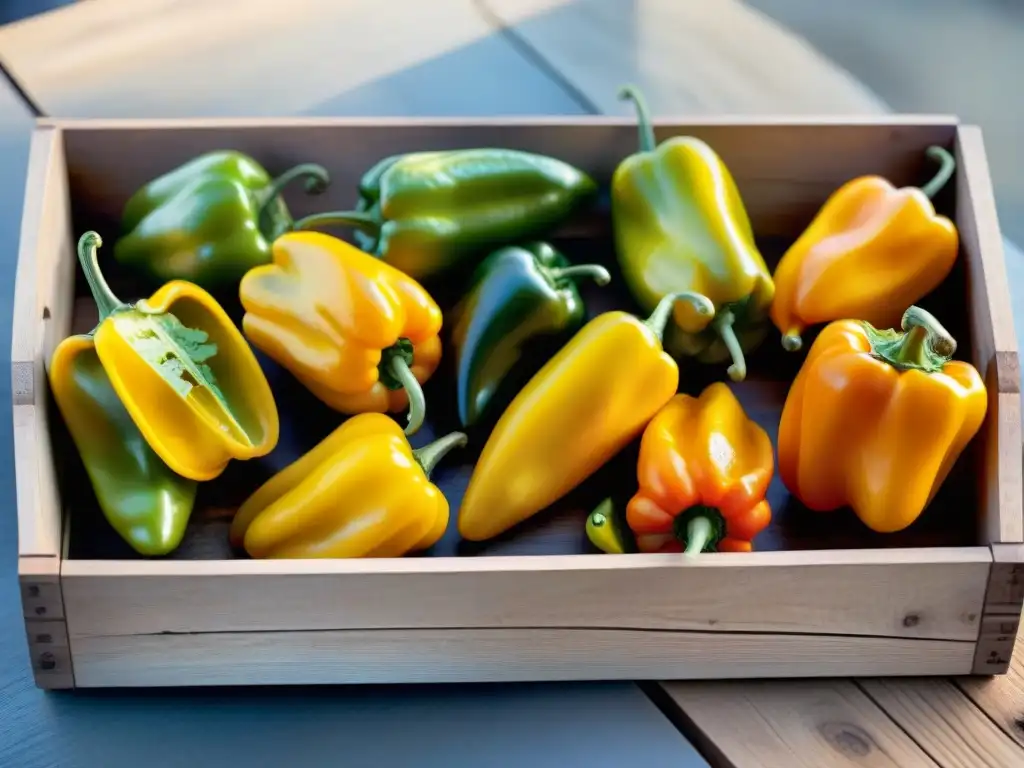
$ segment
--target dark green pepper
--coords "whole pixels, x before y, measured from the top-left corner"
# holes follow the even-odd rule
[[[360,196],[354,211],[312,215],[295,223],[295,230],[345,224],[363,231],[356,239],[359,246],[420,281],[504,245],[545,236],[595,198],[596,184],[587,174],[556,158],[508,149],[472,149],[414,153],[384,158],[365,174],[359,186]]]
[[[198,483],[175,474],[155,453],[137,427],[116,393],[97,355],[92,335],[75,335],[64,340],[55,350],[48,371],[51,388],[55,401],[81,457],[101,510],[112,527],[137,553],[149,556],[165,555],[175,550],[181,541],[194,504]]]
[[[581,327],[585,318],[585,308],[574,280],[583,277],[592,278],[602,286],[611,280],[608,270],[598,265],[573,265],[560,253],[544,242],[526,245],[505,247],[488,256],[475,271],[468,291],[453,312],[451,341],[455,350],[458,412],[463,427],[470,427],[495,410],[499,413],[525,383],[556,350]]]
[[[271,244],[279,235],[291,229],[293,220],[280,194],[291,181],[304,177],[307,193],[321,193],[330,181],[326,170],[317,164],[301,164],[274,179],[253,158],[236,151],[215,151],[203,155],[151,181],[129,198],[121,218],[121,235],[114,247],[114,259],[157,285],[177,278],[190,281],[214,292],[237,285],[248,269],[271,262]]]
[[[634,536],[630,530],[623,511],[620,507],[616,507],[612,499],[608,498],[601,502],[589,515],[586,522],[586,533],[591,544],[601,551],[608,554],[622,554],[636,551]]]

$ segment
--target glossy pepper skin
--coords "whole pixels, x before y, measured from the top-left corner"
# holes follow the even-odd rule
[[[623,554],[637,551],[634,538],[629,528],[623,512],[615,506],[613,501],[609,498],[602,501],[587,517],[585,528],[588,539],[594,547],[607,554]]]
[[[233,288],[249,268],[270,262],[270,244],[279,235],[289,230],[293,220],[280,194],[294,179],[305,178],[307,192],[320,193],[330,181],[326,170],[315,164],[298,165],[275,179],[251,157],[236,151],[223,150],[206,153],[149,182],[131,197],[123,210],[120,236],[114,247],[114,258],[120,263],[157,284],[176,279],[187,280],[212,291]]]
[[[148,444],[119,399],[101,364],[91,335],[75,335],[61,341],[51,358],[48,371],[51,392],[83,462],[101,511],[114,530],[138,553],[145,556],[160,556],[173,552],[180,544],[194,504],[197,483],[173,473]]]
[[[726,385],[718,382],[707,387],[698,398],[678,394],[650,421],[642,437],[637,473],[639,488],[627,505],[627,521],[641,552],[685,552],[691,555],[706,551],[740,552],[752,550],[752,539],[769,525],[772,513],[765,497],[774,471],[772,444],[766,432],[746,415],[741,405]]]
[[[218,477],[231,459],[248,459],[265,455],[275,447],[279,432],[278,412],[267,380],[247,343],[220,305],[205,290],[185,281],[168,282],[150,297],[133,305],[124,304],[111,292],[98,266],[97,249],[102,243],[96,232],[87,232],[79,241],[79,258],[99,311],[99,323],[92,333],[97,354],[111,385],[149,446],[177,474],[200,482]]]
[[[673,294],[665,297],[647,322],[619,310],[601,314],[585,325],[519,392],[497,422],[474,469],[460,507],[458,524],[462,538],[479,542],[498,535],[554,503],[595,472],[643,430],[649,420],[676,392],[680,375],[675,361],[662,351],[661,334],[675,301],[685,296]],[[714,308],[701,296],[684,295],[710,315]]]
[[[253,558],[322,558],[397,557],[433,546],[445,532],[449,519],[449,504],[441,492],[429,479],[433,467],[452,448],[466,444],[466,435],[456,432],[414,451],[396,423],[385,415],[367,412],[346,421],[308,453],[270,479],[242,505],[232,523],[230,537],[233,546],[243,546]]]
[[[952,220],[936,214],[930,199],[953,175],[955,162],[945,148],[930,147],[927,154],[941,163],[939,172],[923,188],[897,188],[879,176],[864,176],[848,182],[833,193],[802,235],[784,255],[774,274],[777,291],[771,310],[772,321],[783,335],[782,345],[792,352],[802,347],[801,333],[809,326],[847,318],[863,320],[883,329],[895,326],[904,310],[933,290],[950,274],[958,253],[959,234]]]
[[[585,307],[575,283],[577,279],[588,278],[603,286],[612,279],[607,270],[597,265],[572,265],[562,254],[546,243],[531,244],[505,247],[488,256],[477,268],[468,291],[453,312],[451,341],[456,358],[456,386],[459,418],[464,428],[472,427],[483,418],[504,408],[518,390],[541,365],[532,363],[546,353],[552,353],[582,327],[585,317]],[[530,351],[534,352],[533,357],[523,357]]]
[[[813,511],[828,511],[849,505],[868,528],[881,533],[900,531],[915,521],[934,497],[958,457],[983,424],[988,397],[980,375],[970,364],[951,360],[957,343],[932,315],[913,306],[904,313],[902,331],[878,330],[864,322],[846,320],[829,323],[816,339],[789,392],[781,419],[778,444],[780,474],[789,491]]]
[[[425,280],[507,244],[542,238],[596,197],[596,183],[582,171],[555,158],[516,150],[484,148],[414,153],[386,158],[368,171],[360,185],[360,198],[354,211],[312,215],[295,223],[296,230],[336,224],[353,225],[362,231],[357,240],[361,247],[417,280]]]
[[[243,327],[247,339],[288,370],[321,401],[345,414],[398,412],[409,406],[408,434],[413,434],[423,422],[425,407],[420,385],[434,373],[440,363],[442,312],[431,297],[414,279],[343,241],[318,232],[294,232],[282,236],[273,243],[273,263],[251,270],[240,283],[239,295],[244,308]]]
[[[691,305],[677,304],[674,314],[675,322],[666,334],[666,348],[676,356],[693,356],[701,362],[716,363],[732,359],[728,372],[732,380],[742,380],[746,373],[745,353],[760,343],[769,328],[768,309],[774,295],[773,279],[755,243],[751,224],[734,180],[719,156],[704,142],[694,137],[674,137],[657,146],[646,104],[637,90],[626,86],[620,96],[634,101],[639,116],[640,152],[623,160],[614,171],[611,186],[613,229],[618,260],[631,294],[649,312],[665,294],[682,291],[701,293],[713,302],[716,310],[713,319],[696,313]]]

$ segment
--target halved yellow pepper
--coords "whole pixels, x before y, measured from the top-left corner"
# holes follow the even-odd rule
[[[429,481],[431,471],[450,449],[466,444],[466,435],[454,432],[414,451],[400,427],[385,414],[365,413],[349,419],[306,454],[267,481],[239,509],[230,528],[231,545],[244,548],[253,558],[320,558],[399,557],[411,551],[427,549],[443,536],[449,520],[449,504],[439,489]]]

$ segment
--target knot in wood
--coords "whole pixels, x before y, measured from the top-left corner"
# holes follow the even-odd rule
[[[825,723],[820,726],[820,731],[828,741],[839,753],[849,757],[863,757],[869,755],[874,747],[874,743],[868,733],[861,728],[851,723]]]

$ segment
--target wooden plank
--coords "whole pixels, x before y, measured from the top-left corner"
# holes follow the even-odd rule
[[[875,679],[859,681],[858,685],[916,742],[941,765],[951,768],[972,768],[986,766],[997,768],[1024,764],[1024,748],[1007,735],[966,697],[950,680],[916,680],[912,681]]]
[[[476,0],[482,11],[552,66],[589,100],[594,108],[605,114],[631,114],[632,107],[616,99],[618,86],[629,81],[642,87],[656,112],[673,115],[794,113],[875,114],[887,111],[885,104],[845,71],[769,17],[736,0],[673,0],[669,2],[625,2],[621,0]]]
[[[972,309],[971,320],[974,363],[985,377],[990,394],[990,414],[983,432],[985,471],[978,481],[983,496],[980,521],[982,541],[986,543],[1010,543],[1024,541],[1024,486],[1021,457],[1017,447],[1021,440],[1020,372],[1011,300],[999,226],[981,130],[975,126],[959,126],[957,133],[956,152],[959,171],[956,177],[957,212],[956,221],[960,234],[962,255],[967,264],[968,295]]]
[[[676,709],[675,715],[687,736],[717,765],[739,768],[837,768],[857,766],[889,767],[928,766],[937,764],[852,682],[823,680],[785,683],[750,682],[713,684],[699,683],[666,683],[661,684]]]
[[[860,635],[976,641],[980,609],[989,574],[991,553],[985,548],[823,551],[710,554],[688,561],[673,555],[590,555],[314,561],[66,561],[61,571],[71,638],[174,632],[419,628],[551,627],[665,629],[819,635]]]
[[[956,679],[955,683],[974,704],[978,707],[1009,736],[1024,747],[1024,653],[1016,652],[1006,674],[994,677],[973,677]],[[1024,634],[1024,626],[1019,625],[1017,632],[1019,648],[1024,648],[1021,635]]]
[[[349,207],[359,178],[378,159],[404,151],[481,146],[502,146],[553,155],[589,171],[598,181],[607,182],[621,158],[637,150],[635,122],[620,118],[565,118],[464,120],[429,119],[380,121],[339,118],[272,120],[245,123],[227,120],[56,122],[65,130],[73,195],[90,222],[116,221],[127,198],[144,182],[203,152],[228,145],[257,157],[275,174],[300,162],[318,161],[330,171],[333,182],[322,195],[310,196],[293,189],[287,200],[296,215]],[[658,124],[658,137],[688,133],[708,141],[729,165],[741,191],[754,226],[761,235],[793,235],[801,231],[835,187],[862,173],[881,173],[897,184],[919,183],[926,161],[924,151],[930,144],[953,142],[956,124],[938,119],[913,125],[884,120],[860,124],[823,124],[810,120],[783,125],[776,119],[734,124],[722,119]]]
[[[36,685],[44,689],[74,688],[74,678],[59,575],[60,561],[58,557],[19,557],[19,578],[21,595],[22,613],[24,617],[29,656]]]
[[[69,328],[73,306],[74,252],[71,240],[70,203],[61,130],[43,126],[34,133],[30,153],[15,288],[11,356],[15,468],[19,529],[19,554],[23,556],[58,556],[60,551],[60,506],[52,454],[47,403],[46,368],[50,355]]]
[[[349,114],[509,114],[580,113],[581,108],[558,84],[503,38],[475,11],[471,0],[393,1],[385,14],[375,0],[294,0],[288,3],[255,3],[244,0],[131,0],[95,0],[0,29],[0,49],[8,66],[47,112],[65,116],[119,116]],[[259,55],[253,55],[253,41],[258,41]]]
[[[964,674],[973,661],[973,642],[869,637],[776,635],[753,632],[731,634],[646,630],[539,628],[499,628],[495,629],[427,629],[159,634],[70,637],[78,687],[372,683],[427,683],[647,679],[652,678],[685,679],[820,676],[825,671],[840,675],[903,675]]]
[[[974,668],[974,674],[1004,674],[1008,670],[1013,654],[1024,602],[1024,545],[1014,544],[992,544],[993,563],[989,578],[981,624]]]

